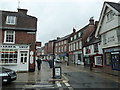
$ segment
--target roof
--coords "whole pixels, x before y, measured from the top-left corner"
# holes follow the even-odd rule
[[[104,2],[107,3],[119,12],[120,12],[120,3],[108,2]]]
[[[70,34],[68,35],[67,35],[57,40],[56,42],[58,42],[69,38]]]
[[[96,37],[98,37],[99,33],[99,29],[100,29],[103,18],[104,17],[105,9],[108,7],[112,9],[114,9],[114,11],[118,12],[120,15],[120,3],[110,2],[104,2],[100,16],[99,21],[99,22],[95,36]]]

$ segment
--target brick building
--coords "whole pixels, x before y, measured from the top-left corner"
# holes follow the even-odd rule
[[[57,57],[55,57],[57,61],[58,59],[61,60],[63,63],[63,61],[67,61],[68,60],[67,56],[68,50],[68,40],[70,35],[66,35],[66,36],[59,38],[57,38],[55,45],[55,50],[54,48],[55,52],[55,55]]]
[[[76,32],[76,31],[73,27],[73,33],[71,33],[69,40],[69,63],[78,64],[82,64],[83,65],[84,64],[83,59],[83,47],[87,38],[95,29],[94,19],[91,17],[89,20],[89,24],[85,26]]]
[[[57,41],[55,40],[50,40],[49,42],[45,43],[44,50],[44,59],[52,59],[53,57],[53,51],[54,53],[53,48],[53,44]]]
[[[6,11],[0,11],[0,17],[2,17],[2,20],[0,22],[0,65],[4,66],[5,67],[10,68],[16,71],[34,71],[35,69],[35,43],[36,39],[37,23],[37,18],[33,16],[27,15],[27,9],[18,9],[18,12]]]

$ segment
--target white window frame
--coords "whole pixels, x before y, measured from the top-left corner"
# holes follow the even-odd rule
[[[15,31],[13,31],[13,42],[6,42],[7,38],[7,32],[8,32],[10,31],[5,31],[4,36],[4,43],[8,43],[13,44],[15,43]]]
[[[16,16],[7,16],[6,20],[6,24],[13,25],[17,24],[16,23]]]

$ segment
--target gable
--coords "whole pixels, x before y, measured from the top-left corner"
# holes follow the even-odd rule
[[[98,35],[102,35],[101,34],[106,32],[118,26],[118,19],[119,11],[115,9],[115,8],[108,4],[110,3],[106,2],[103,4],[103,7],[100,15],[99,22],[96,32],[95,36],[97,37]],[[113,20],[109,21],[107,21],[108,17],[107,15],[111,12],[112,12],[113,18]]]

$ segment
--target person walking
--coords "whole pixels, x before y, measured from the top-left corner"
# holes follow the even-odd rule
[[[39,56],[37,60],[36,59],[37,63],[37,67],[39,71],[41,68],[41,64],[42,62]]]

